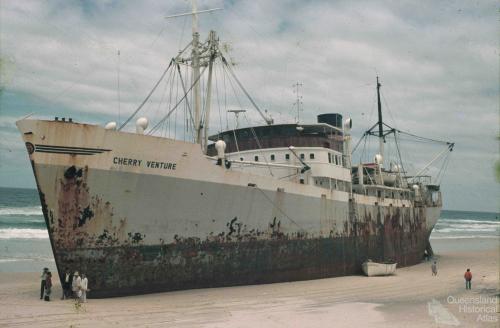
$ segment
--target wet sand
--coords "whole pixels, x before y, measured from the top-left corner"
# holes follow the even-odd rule
[[[60,301],[61,289],[56,276],[51,303],[39,300],[39,273],[0,273],[0,327],[32,326],[43,327],[106,327],[110,326],[177,327],[365,327],[447,327],[451,326],[488,327],[498,327],[500,319],[498,311],[499,280],[499,249],[497,240],[481,241],[464,239],[432,241],[438,263],[438,273],[436,277],[431,276],[430,262],[398,270],[396,275],[387,277],[373,277],[353,276],[287,283],[193,290],[97,300],[90,299],[79,307],[71,300]],[[466,268],[470,268],[473,273],[472,290],[466,292],[463,275]]]

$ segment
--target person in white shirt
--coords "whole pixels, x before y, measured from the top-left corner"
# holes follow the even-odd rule
[[[74,296],[75,299],[79,298],[81,295],[81,279],[79,275],[78,271],[75,271],[73,277],[72,285],[72,289]]]
[[[81,286],[80,284],[81,296],[80,298],[81,302],[86,303],[86,294],[89,289],[88,288],[88,280],[85,274],[82,273]]]

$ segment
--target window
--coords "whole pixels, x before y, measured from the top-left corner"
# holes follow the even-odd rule
[[[304,180],[302,177],[300,180],[300,184],[304,184]]]
[[[240,157],[240,161],[243,161],[245,159],[242,157]]]
[[[309,155],[310,159],[314,159],[315,157],[314,153],[310,153]]]
[[[305,155],[303,153],[301,154],[300,155],[300,159],[303,159],[301,160],[305,159]]]
[[[272,154],[270,156],[271,161],[275,161],[275,156],[276,155]]]
[[[257,156],[254,157],[255,162],[258,162],[259,161],[259,157]]]
[[[338,156],[334,155],[335,161],[335,165],[339,165],[338,162]]]
[[[328,162],[331,163],[332,163],[331,153],[328,153]]]
[[[285,159],[288,160],[290,159],[290,154],[285,154]]]

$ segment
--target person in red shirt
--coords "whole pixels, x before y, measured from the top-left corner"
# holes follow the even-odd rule
[[[471,286],[472,274],[470,270],[471,269],[467,269],[467,270],[464,275],[466,285],[466,289],[471,289]]]

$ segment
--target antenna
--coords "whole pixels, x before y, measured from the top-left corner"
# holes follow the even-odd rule
[[[238,129],[239,127],[239,114],[242,113],[246,112],[246,110],[242,109],[236,109],[234,110],[228,110],[227,112],[233,113],[235,114],[236,124],[236,128],[234,129]]]
[[[300,95],[299,90],[300,92],[299,88],[303,86],[303,84],[298,82],[297,82],[291,86],[294,88],[294,92],[296,95],[296,101],[294,102],[294,106],[295,106],[297,111],[296,122],[299,123],[300,111],[302,111],[301,106],[303,105],[302,98],[304,98]]]

